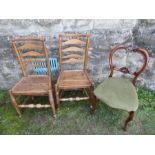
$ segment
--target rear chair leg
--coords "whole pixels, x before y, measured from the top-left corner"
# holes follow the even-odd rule
[[[123,129],[126,131],[127,131],[128,125],[129,122],[133,120],[134,115],[134,111],[130,111],[128,117],[125,122],[124,125]]]
[[[60,104],[59,91],[58,87],[56,86],[58,85],[55,85],[55,89],[56,97],[56,106],[57,110],[59,110]]]
[[[55,112],[54,100],[53,99],[52,90],[49,90],[49,98],[52,114],[53,112],[53,117],[55,118],[56,117]]]
[[[19,108],[15,98],[13,95],[11,90],[9,90],[9,94],[11,98],[12,103],[15,108],[17,113],[18,113],[19,117],[21,117],[20,108]]]
[[[91,108],[93,115],[96,111],[96,97],[93,92],[93,88],[91,86],[90,91],[90,98]]]
[[[96,111],[96,97],[93,93],[92,96],[92,100],[91,98],[92,102],[92,112],[95,113]]]

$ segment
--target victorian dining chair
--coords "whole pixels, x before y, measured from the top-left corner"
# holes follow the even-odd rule
[[[21,115],[20,109],[23,108],[46,108],[50,107],[54,117],[55,115],[55,109],[52,91],[52,79],[50,65],[47,50],[45,43],[45,39],[39,38],[20,38],[18,39],[13,39],[12,41],[12,45],[19,63],[22,72],[22,76],[21,80],[14,85],[9,91],[12,103],[16,110],[20,117]],[[28,100],[29,96],[48,96],[49,98],[49,103],[51,104],[26,104],[27,98]],[[43,65],[42,68],[47,68],[49,74],[45,75],[40,75],[36,74],[33,70],[35,67],[37,70],[38,66],[40,69],[40,65],[38,65],[38,61],[40,63],[45,63],[45,59],[46,61],[46,65]],[[19,96],[24,96],[25,98],[24,102],[23,104],[19,104],[17,100],[21,97]]]
[[[89,41],[89,34],[60,34],[59,37],[59,74],[56,85],[55,86],[57,103],[57,107],[59,110],[60,102],[63,101],[74,101],[89,100],[91,109],[91,112],[95,112],[96,107],[96,103],[94,99],[92,79],[90,77],[87,72],[88,55]],[[78,90],[82,91],[85,95],[81,97],[74,97],[66,98],[62,97],[62,92],[66,91],[68,90],[72,90],[70,91]]]
[[[128,111],[129,114],[128,117],[125,122],[123,128],[125,130],[127,130],[128,124],[132,119],[133,121],[134,113],[138,107],[138,95],[137,95],[135,86],[137,78],[146,70],[149,58],[148,53],[145,49],[140,48],[136,48],[126,47],[123,45],[119,45],[114,48],[111,51],[109,55],[109,60],[110,72],[109,79],[108,79],[104,81],[96,87],[94,93],[98,99],[99,99],[109,106],[113,108],[121,109],[127,111]],[[135,53],[139,54],[136,56],[138,56],[142,55],[143,61],[142,67],[136,71],[132,72],[127,66],[118,68],[115,64],[114,66],[113,59],[115,53],[118,53],[119,51],[122,55],[125,51],[128,56],[130,53],[137,54]],[[119,71],[125,74],[130,74],[132,77],[133,75],[132,82],[130,80],[123,77],[112,77],[115,71]]]

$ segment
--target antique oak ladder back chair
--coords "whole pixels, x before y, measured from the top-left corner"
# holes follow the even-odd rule
[[[53,97],[52,90],[52,79],[50,67],[47,50],[45,44],[45,39],[39,38],[29,38],[25,39],[23,38],[19,38],[21,39],[16,39],[12,40],[12,44],[14,49],[22,71],[22,76],[23,76],[21,80],[13,86],[13,88],[9,90],[10,98],[11,96],[12,103],[16,110],[20,117],[21,115],[20,109],[23,108],[46,108],[50,107],[54,117],[55,115],[55,110]],[[25,104],[29,97],[30,96],[49,96],[49,100],[50,104]],[[45,63],[45,58],[46,60],[46,66],[42,66],[48,69],[48,74],[46,75],[35,75],[35,73],[33,73],[33,68],[41,67],[36,65],[39,63]],[[24,104],[18,104],[17,99],[17,98],[21,96],[25,96],[25,99]]]
[[[124,124],[123,129],[126,130],[127,130],[128,124],[132,119],[133,121],[134,113],[138,107],[138,95],[137,95],[135,87],[134,88],[137,79],[146,69],[148,63],[149,55],[148,57],[148,52],[144,49],[140,48],[136,48],[126,47],[123,45],[119,45],[117,46],[111,50],[109,57],[110,72],[109,79],[108,79],[103,82],[98,86],[97,87],[94,92],[97,98],[98,98],[109,106],[113,108],[121,109],[124,110],[128,111],[129,115],[127,119]],[[116,67],[116,65],[114,65],[113,60],[114,54],[119,52],[123,54],[123,52],[127,52],[128,54],[133,52],[133,54],[138,54],[139,56],[142,55],[144,61],[142,67],[136,71],[132,71],[126,67]],[[129,74],[132,76],[133,76],[132,82],[122,77],[112,77],[115,71],[119,71],[125,74]]]
[[[89,34],[60,34],[59,37],[59,74],[56,85],[55,86],[57,103],[57,107],[59,110],[60,101],[72,101],[89,100],[90,102],[91,112],[95,112],[96,107],[96,103],[94,102],[93,89],[92,81],[87,72],[88,53],[89,43]],[[79,90],[84,92],[85,96],[81,97],[61,98],[64,91],[68,91],[66,90]],[[76,67],[81,67],[83,68],[76,70],[72,69]],[[67,67],[71,67],[72,64],[72,68],[68,69]]]

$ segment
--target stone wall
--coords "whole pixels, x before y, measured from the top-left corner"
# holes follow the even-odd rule
[[[121,20],[117,19],[113,20],[99,20],[97,19],[93,20],[89,19],[83,20],[67,20],[69,19],[61,20],[62,19],[39,20],[0,20],[0,89],[8,89],[17,81],[21,78],[21,72],[10,43],[11,39],[15,37],[42,37],[46,38],[48,47],[50,50],[50,55],[58,56],[58,48],[57,44],[58,37],[58,33],[63,32],[69,32],[90,33],[91,37],[91,45],[89,51],[89,71],[93,78],[95,82],[99,82],[108,77],[109,72],[108,59],[108,55],[111,48],[118,44],[123,44],[144,47],[149,51],[150,57],[149,66],[147,70],[143,76],[139,80],[139,84],[144,86],[149,89],[155,90],[155,43],[155,20]],[[133,62],[130,64],[131,68],[138,64],[134,56]],[[120,56],[119,58],[125,58]],[[117,63],[122,61],[118,61]],[[141,60],[138,61],[141,62]]]

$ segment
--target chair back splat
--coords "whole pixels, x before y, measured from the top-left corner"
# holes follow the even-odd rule
[[[123,45],[119,45],[117,46],[111,50],[110,54],[109,55],[109,59],[110,73],[109,77],[112,77],[114,72],[115,71],[119,71],[125,74],[130,74],[134,76],[132,82],[135,85],[137,78],[146,70],[148,63],[149,57],[148,53],[145,49],[141,48],[133,48],[133,49],[129,47],[127,47]],[[116,52],[120,51],[121,50],[123,51],[121,52],[126,51],[142,54],[141,55],[143,56],[144,62],[141,68],[139,68],[141,69],[133,73],[131,73],[127,67],[116,68],[115,64],[114,66],[112,59],[113,61],[113,57]]]

